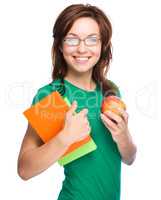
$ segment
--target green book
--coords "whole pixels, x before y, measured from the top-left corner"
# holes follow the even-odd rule
[[[77,159],[95,150],[97,147],[92,138],[91,139],[91,140],[85,144],[84,144],[78,148],[64,156],[59,159],[58,162],[60,165],[64,165],[69,163],[75,160],[76,159]],[[64,97],[65,102],[69,105],[67,106],[71,106],[71,105],[67,97]]]
[[[62,129],[64,124],[65,114],[69,109],[71,105],[67,97],[62,96],[58,91],[53,91],[48,95],[41,99],[35,103],[29,108],[23,112],[23,113],[28,120],[31,125],[35,130],[36,132],[44,142],[45,143],[47,142],[58,134]],[[65,153],[58,159],[58,163],[61,165],[65,165],[91,152],[95,150],[97,147],[89,133],[89,136],[86,138],[78,142],[76,142],[70,146],[69,147]]]

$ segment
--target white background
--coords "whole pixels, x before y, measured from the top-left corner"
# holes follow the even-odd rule
[[[21,112],[28,108],[37,89],[51,81],[51,58],[52,30],[56,17],[64,8],[72,3],[91,3],[103,9],[112,22],[113,28],[113,60],[109,74],[109,78],[119,85],[123,98],[127,105],[129,116],[129,127],[134,140],[138,147],[137,158],[135,162],[132,166],[122,165],[122,200],[138,200],[143,199],[150,200],[161,199],[160,189],[161,169],[160,149],[161,145],[160,113],[161,109],[160,103],[161,99],[160,91],[161,87],[160,73],[161,63],[160,59],[161,45],[160,9],[159,0],[126,0],[118,1],[114,0],[94,1],[72,1],[62,0],[56,1],[52,0],[40,1],[5,0],[0,2],[0,133],[1,137],[0,154],[1,161],[0,168],[0,180],[1,186],[0,199],[7,200],[13,199],[20,200],[34,199],[45,200],[56,200],[61,187],[61,183],[64,178],[63,173],[63,169],[56,163],[42,174],[27,181],[21,180],[17,174],[17,159],[21,143],[26,130],[27,122]]]

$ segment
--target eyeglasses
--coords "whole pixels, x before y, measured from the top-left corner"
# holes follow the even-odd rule
[[[100,39],[101,38],[98,38],[94,36],[89,36],[84,39],[81,39],[77,37],[67,37],[63,40],[65,44],[67,44],[69,46],[76,46],[80,45],[81,40],[82,41],[84,42],[86,46],[96,46],[98,43]]]

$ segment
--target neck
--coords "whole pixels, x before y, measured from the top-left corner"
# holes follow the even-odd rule
[[[81,88],[85,89],[86,90],[94,90],[96,86],[96,84],[92,78],[92,73],[86,73],[82,75],[78,74],[80,75],[73,74],[71,73],[69,74],[68,72],[67,75],[63,78],[70,82]]]

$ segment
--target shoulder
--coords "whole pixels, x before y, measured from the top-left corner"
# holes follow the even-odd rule
[[[36,104],[38,102],[42,99],[47,96],[52,92],[56,90],[56,85],[59,84],[59,80],[58,79],[53,81],[52,82],[45,85],[39,88],[36,93],[32,101],[32,105]]]
[[[121,94],[119,86],[114,82],[111,80],[108,79],[106,80],[109,87],[112,91],[113,92],[117,95],[115,96],[119,96],[117,97],[121,98]]]

